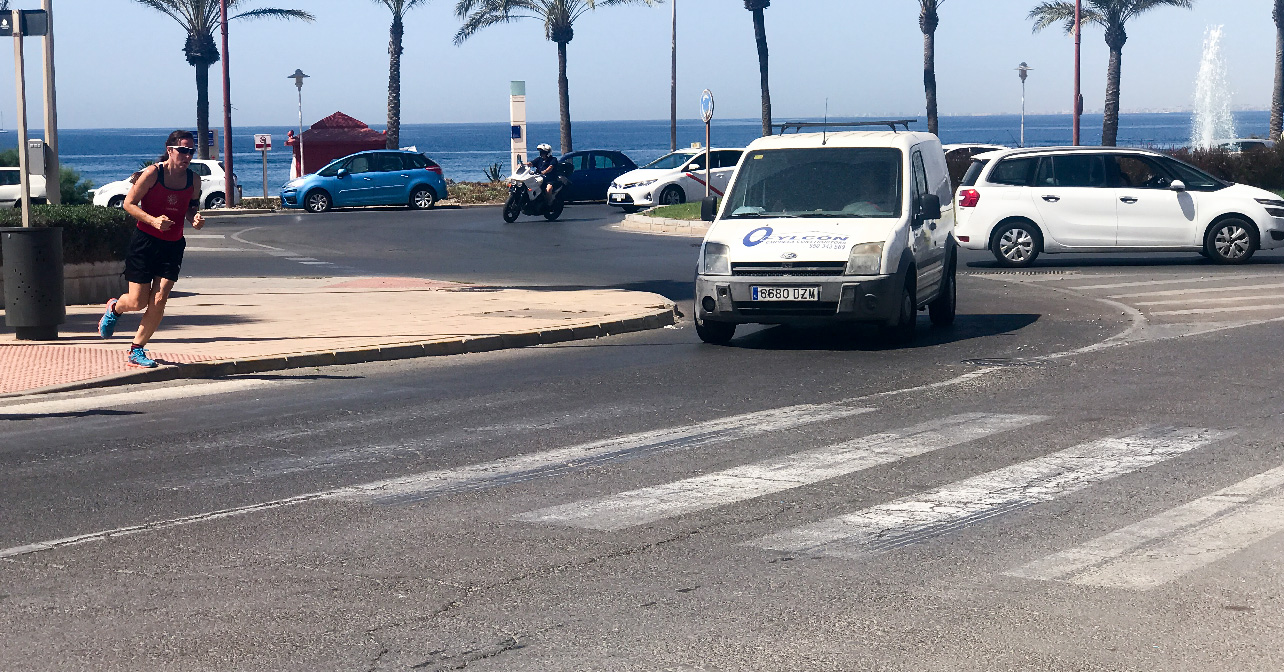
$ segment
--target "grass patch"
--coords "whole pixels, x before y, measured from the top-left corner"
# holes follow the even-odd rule
[[[508,196],[509,185],[506,181],[496,182],[460,182],[448,181],[448,189],[449,197],[446,203],[469,204],[501,204],[505,202]]]
[[[677,205],[663,206],[650,209],[645,214],[649,216],[681,220],[695,221],[700,220],[701,212],[701,203],[698,201],[694,201]]]
[[[1282,198],[1284,198],[1284,190],[1274,190],[1277,195],[1278,195]]]

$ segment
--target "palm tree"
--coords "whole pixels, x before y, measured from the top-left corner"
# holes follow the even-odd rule
[[[756,43],[759,59],[760,79],[762,102],[762,132],[764,137],[772,135],[772,113],[769,87],[768,48],[765,32],[764,17],[764,10],[770,6],[772,0],[744,0],[745,9],[752,12]]]
[[[392,13],[389,48],[390,59],[389,70],[386,148],[396,150],[399,146],[400,112],[401,103],[400,99],[401,61],[403,50],[403,16],[409,11],[419,6],[427,4],[430,0],[373,0],[387,6]]]
[[[926,97],[928,124],[928,131],[933,134],[938,134],[939,126],[938,120],[937,87],[935,68],[935,33],[939,25],[939,8],[944,4],[945,0],[919,0],[921,9],[919,19],[919,26],[924,38],[924,84]]]
[[[1275,62],[1275,75],[1272,102],[1272,113],[1270,125],[1270,132],[1272,140],[1281,141],[1281,135],[1284,131],[1284,0],[1275,0],[1273,14],[1277,35]]]
[[[140,4],[162,13],[177,21],[188,35],[183,51],[187,60],[196,70],[197,98],[197,126],[199,158],[209,159],[207,138],[209,129],[209,68],[221,59],[214,37],[214,32],[220,23],[220,4],[218,0],[134,0]],[[269,8],[258,8],[230,16],[228,20],[265,18],[314,20],[314,15],[301,10]],[[242,0],[227,0],[227,7],[229,12],[243,5]]]
[[[566,46],[574,37],[574,22],[587,12],[600,7],[634,4],[652,5],[663,0],[459,0],[454,11],[463,24],[454,37],[454,44],[459,45],[483,28],[520,19],[535,19],[544,23],[546,39],[557,43],[559,63],[559,93],[561,150],[564,154],[573,151],[569,107],[569,84],[566,73]]]
[[[1116,146],[1119,117],[1122,50],[1127,40],[1126,25],[1128,21],[1150,10],[1160,7],[1192,8],[1193,0],[1085,0],[1081,18],[1084,24],[1096,24],[1105,28],[1105,39],[1110,51],[1107,79],[1102,141],[1102,146]],[[1034,22],[1034,32],[1059,23],[1063,24],[1068,35],[1074,32],[1075,2],[1066,0],[1043,1],[1031,10],[1028,17]]]

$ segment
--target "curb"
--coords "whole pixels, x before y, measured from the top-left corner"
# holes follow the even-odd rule
[[[582,324],[533,332],[472,336],[449,339],[332,351],[189,363],[115,374],[93,379],[0,395],[0,399],[74,391],[139,383],[162,382],[183,379],[204,379],[272,371],[487,352],[591,339],[661,328],[675,323],[675,306],[666,306],[664,310],[645,315],[598,323]]]
[[[238,209],[223,209],[201,210],[200,213],[207,218],[218,218],[233,217],[251,215],[259,215],[272,214],[278,211],[271,209]]]
[[[709,223],[701,221],[681,220],[655,217],[639,214],[628,214],[620,224],[614,225],[610,228],[624,231],[664,235],[703,238],[709,229]]]

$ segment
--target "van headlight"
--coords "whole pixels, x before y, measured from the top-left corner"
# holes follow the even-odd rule
[[[847,275],[880,275],[883,252],[883,243],[867,243],[853,246],[850,252],[848,262],[844,272]]]
[[[704,275],[730,275],[729,249],[727,245],[716,243],[705,243],[702,249],[699,267],[699,274]]]

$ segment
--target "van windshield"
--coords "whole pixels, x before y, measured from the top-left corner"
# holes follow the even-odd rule
[[[724,211],[729,218],[772,217],[828,217],[881,218],[900,217],[901,209],[903,155],[900,150],[889,148],[808,148],[753,151],[748,152],[741,165]]]
[[[675,169],[681,167],[695,155],[693,153],[685,152],[679,152],[666,155],[644,166],[643,169]]]

